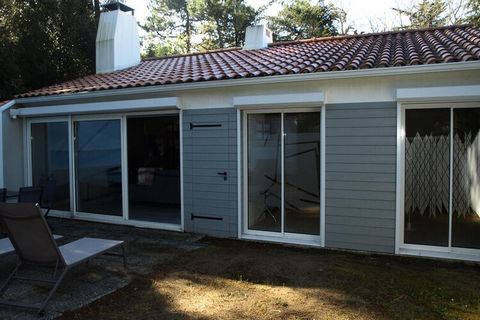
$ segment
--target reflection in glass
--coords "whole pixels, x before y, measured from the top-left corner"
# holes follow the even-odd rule
[[[406,113],[405,164],[405,205],[404,238],[405,243],[428,245],[447,246],[449,235],[449,191],[450,145],[449,141],[450,131],[450,109],[407,109]]]
[[[456,247],[475,248],[480,249],[480,108],[466,108],[464,109],[454,109],[454,117],[453,158],[453,180],[452,223],[452,246]]]
[[[181,224],[180,207],[180,179],[179,122],[178,115],[170,116],[138,118],[128,118],[127,122],[128,160],[129,202],[129,219],[177,224]]]
[[[68,122],[49,122],[47,123],[31,123],[31,132],[32,142],[31,146],[32,166],[32,181],[34,186],[39,186],[44,184],[46,180],[53,180],[55,187],[54,199],[52,205],[52,209],[61,210],[70,210],[69,166],[69,157]]]
[[[248,142],[247,140],[248,151],[248,227],[253,230],[274,231],[281,232],[281,120],[281,115],[277,113],[273,114],[249,114],[247,122]]]
[[[284,129],[285,133],[284,144],[284,176],[285,182],[284,193],[285,199],[284,203],[285,213],[285,232],[318,235],[320,234],[320,113],[317,112],[313,113],[284,113]]]
[[[122,216],[121,148],[120,120],[96,120],[94,121],[81,121],[75,123],[75,150],[76,174],[77,211],[100,214]]]

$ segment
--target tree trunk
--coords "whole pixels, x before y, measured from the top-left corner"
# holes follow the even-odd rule
[[[94,8],[95,18],[95,22],[98,29],[99,20],[100,16],[100,0],[94,0]]]
[[[224,48],[225,42],[223,36],[223,34],[221,30],[221,23],[219,19],[216,19],[216,30],[218,38],[218,46],[220,47],[215,49],[219,49]]]
[[[187,53],[191,53],[191,22],[190,13],[188,9],[188,5],[187,4],[185,8],[186,14],[186,30],[185,28],[186,36],[186,45]]]

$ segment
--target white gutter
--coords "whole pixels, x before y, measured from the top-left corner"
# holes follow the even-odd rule
[[[480,61],[470,61],[468,62],[460,62],[426,65],[422,65],[368,69],[327,72],[282,75],[226,80],[208,81],[188,83],[152,86],[144,87],[106,90],[58,95],[23,98],[18,98],[16,102],[20,104],[39,103],[45,103],[59,101],[65,101],[83,98],[95,98],[120,96],[151,93],[169,93],[177,91],[202,89],[209,88],[223,88],[250,85],[283,83],[318,80],[330,80],[352,78],[409,75],[439,72],[471,71],[480,69]]]
[[[174,97],[167,98],[139,99],[132,100],[112,101],[92,103],[85,103],[62,105],[39,107],[32,107],[13,109],[10,110],[10,116],[14,119],[18,116],[28,117],[35,116],[45,116],[75,114],[84,114],[118,112],[141,111],[165,109],[179,109],[179,105],[178,98]]]
[[[3,147],[3,112],[14,106],[16,102],[15,100],[11,100],[5,104],[0,107],[0,187],[4,187],[5,186],[4,175],[4,151],[5,151]]]

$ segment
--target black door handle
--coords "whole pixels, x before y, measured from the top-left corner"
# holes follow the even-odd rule
[[[225,182],[227,179],[227,172],[217,172],[218,175],[222,175]]]

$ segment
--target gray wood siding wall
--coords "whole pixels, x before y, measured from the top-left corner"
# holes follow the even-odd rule
[[[327,247],[386,252],[393,253],[395,245],[395,208],[396,186],[396,103],[392,102],[379,103],[337,104],[326,106],[326,230],[325,241]]]
[[[237,129],[236,110],[232,108],[219,109],[183,110],[183,154],[184,176],[184,200],[185,230],[220,237],[234,237],[238,236],[237,203],[238,188],[237,183]],[[220,124],[222,127],[198,128],[190,129],[190,123],[197,125]],[[192,213],[197,216],[216,218],[222,220],[212,220],[199,218],[191,219]],[[227,181],[222,178],[217,172],[227,172]]]

